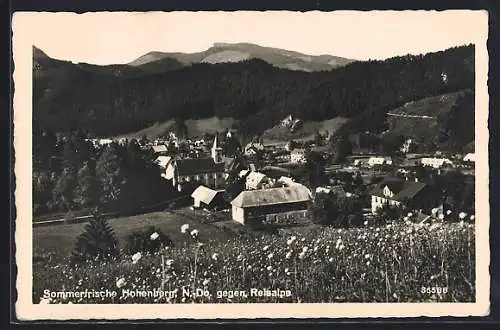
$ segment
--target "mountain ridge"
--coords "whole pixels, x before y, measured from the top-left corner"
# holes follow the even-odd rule
[[[262,46],[250,43],[226,43],[216,42],[211,47],[204,51],[188,53],[174,52],[165,52],[155,51],[149,52],[128,63],[128,65],[135,66],[140,66],[147,63],[161,60],[168,57],[174,58],[185,65],[189,65],[206,62],[211,63],[236,62],[242,59],[250,59],[254,58],[261,59],[271,64],[281,68],[311,72],[316,71],[331,70],[348,64],[354,62],[354,60],[332,55],[309,55],[302,53],[278,48]],[[226,56],[221,55],[225,52]],[[217,57],[216,61],[212,60]]]

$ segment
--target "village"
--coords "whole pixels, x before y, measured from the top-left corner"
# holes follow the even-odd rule
[[[352,219],[340,226],[355,226],[368,222],[385,212],[384,216],[408,219],[407,214],[411,215],[413,222],[439,221],[452,214],[457,214],[456,219],[474,220],[474,153],[456,154],[437,152],[430,154],[412,152],[414,142],[410,139],[404,140],[395,156],[363,149],[355,149],[340,162],[332,163],[332,152],[328,145],[328,132],[322,139],[265,143],[257,139],[242,146],[238,143],[237,130],[229,129],[206,137],[181,139],[171,132],[164,138],[150,141],[144,138],[140,141],[141,147],[155,154],[155,162],[161,169],[161,176],[180,193],[191,197],[189,211],[202,210],[194,216],[205,217],[205,221],[231,220],[251,228],[262,228],[268,226],[290,226],[311,223],[315,201],[322,199],[327,203],[338,202],[356,204],[344,214]],[[97,146],[114,142],[121,143],[125,140],[102,139],[93,141]],[[290,117],[282,121],[293,129],[300,122]],[[306,178],[315,175],[315,183]],[[329,219],[328,224],[335,223],[335,219]]]

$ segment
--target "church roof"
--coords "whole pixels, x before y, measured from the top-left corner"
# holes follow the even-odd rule
[[[212,158],[188,158],[184,159],[180,159],[176,161],[176,167],[179,175],[187,175],[209,173],[219,173],[224,172],[224,163],[215,163]]]

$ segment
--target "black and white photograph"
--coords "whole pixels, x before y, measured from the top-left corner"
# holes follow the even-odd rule
[[[488,175],[487,12],[471,11],[294,12],[290,11],[175,12],[17,13],[13,17],[14,105],[16,160],[16,223],[18,311],[28,319],[64,318],[320,317],[485,315],[489,307],[489,221]]]

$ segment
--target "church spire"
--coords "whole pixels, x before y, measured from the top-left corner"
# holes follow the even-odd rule
[[[211,152],[212,158],[214,161],[214,162],[218,163],[222,162],[222,148],[218,146],[218,134],[216,133],[214,140],[214,141]]]

